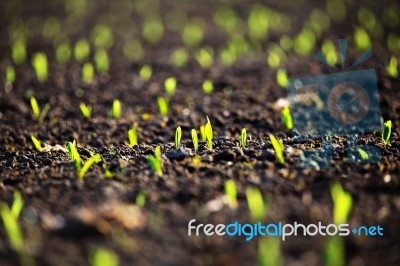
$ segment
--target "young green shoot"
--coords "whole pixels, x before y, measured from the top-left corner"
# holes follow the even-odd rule
[[[390,59],[389,63],[386,68],[386,70],[389,76],[394,78],[398,77],[398,62],[396,57],[394,56],[393,55]]]
[[[152,169],[156,175],[161,176],[162,176],[163,172],[162,171],[162,163],[161,154],[161,150],[160,146],[156,146],[154,153],[154,155],[151,155],[147,157],[149,163]]]
[[[84,118],[88,119],[91,118],[92,110],[92,106],[90,105],[86,105],[85,103],[81,102],[79,106],[82,114],[84,117]]]
[[[0,216],[2,220],[6,235],[12,249],[19,253],[22,253],[24,249],[24,240],[22,235],[22,231],[19,225],[18,220],[23,207],[23,200],[20,192],[16,191],[14,193],[14,200],[11,209],[5,202],[0,202]]]
[[[30,100],[31,108],[34,115],[34,116],[40,125],[44,120],[44,119],[51,107],[49,103],[46,103],[42,110],[40,110],[40,108],[36,99],[37,98],[31,97]]]
[[[358,148],[357,150],[362,160],[368,160],[369,158],[369,157],[368,153],[363,150],[364,149]]]
[[[157,102],[160,114],[163,116],[167,116],[168,114],[168,100],[163,97],[158,97],[157,100]]]
[[[100,154],[95,154],[87,160],[83,166],[78,172],[79,179],[82,180],[84,177],[86,173],[93,164],[98,163],[101,161],[101,158]]]
[[[91,254],[90,258],[90,262],[91,266],[118,266],[119,264],[119,260],[117,255],[111,250],[104,248],[98,248]]]
[[[283,69],[278,69],[276,73],[276,78],[279,86],[284,87],[282,88],[286,88],[288,81],[288,79],[286,71]]]
[[[15,71],[13,67],[12,66],[8,66],[6,70],[6,83],[9,84],[13,84],[15,80]]]
[[[130,147],[134,147],[134,146],[138,145],[137,129],[137,125],[135,125],[137,124],[133,125],[131,129],[128,130],[128,134],[129,144]]]
[[[17,40],[12,44],[12,52],[11,50],[13,62],[18,65],[26,61],[26,55],[27,54],[26,49],[26,45],[24,40],[22,39],[24,38],[21,38]]]
[[[205,142],[207,140],[205,132],[205,125],[201,125],[203,126],[200,126],[200,132],[201,140]]]
[[[389,140],[391,135],[392,128],[392,124],[391,120],[389,120],[384,123],[384,128],[382,132],[382,141],[385,146],[389,144]]]
[[[213,132],[211,123],[207,115],[207,122],[204,129],[206,140],[209,150],[212,150],[213,148],[213,141],[212,143],[213,137]]]
[[[283,260],[281,255],[280,246],[280,239],[272,236],[264,236],[259,239],[258,244],[258,265],[263,266],[270,266],[283,265]]]
[[[255,187],[250,187],[246,189],[246,195],[247,203],[249,208],[252,221],[255,222],[263,221],[266,215],[266,207],[261,193],[259,189]]]
[[[191,134],[194,150],[194,152],[197,152],[198,150],[198,138],[197,131],[194,129],[191,130]]]
[[[84,64],[82,70],[82,79],[85,84],[89,84],[92,83],[94,74],[94,69],[92,64],[88,62]]]
[[[238,205],[237,196],[237,191],[235,182],[232,180],[227,180],[224,185],[225,193],[225,197],[230,208],[232,209],[236,209]]]
[[[203,88],[204,93],[209,94],[211,94],[214,90],[213,84],[211,80],[204,80],[204,81],[202,85],[202,90]]]
[[[36,136],[31,135],[31,139],[37,151],[42,152],[43,150],[41,143],[42,142],[35,137]]]
[[[102,160],[100,154],[95,154],[86,161],[82,167],[82,163],[80,155],[77,149],[77,145],[75,140],[72,142],[67,142],[67,147],[70,159],[74,161],[76,170],[77,170],[79,179],[82,180],[84,177],[86,173],[93,164],[98,163]]]
[[[102,75],[103,74],[107,73],[109,69],[109,58],[106,50],[102,49],[100,49],[96,51],[94,60],[95,58],[96,69],[98,73]]]
[[[145,65],[141,67],[139,71],[139,76],[143,81],[147,81],[151,78],[152,74],[152,67],[148,65]]]
[[[136,197],[136,201],[135,201],[137,206],[141,208],[143,208],[145,204],[146,200],[146,195],[143,191],[139,191],[139,192]]]
[[[181,141],[182,131],[180,126],[178,127],[177,128],[175,134],[175,148],[178,149],[179,149],[181,145]]]
[[[285,106],[282,111],[281,115],[281,119],[283,122],[285,126],[288,130],[291,130],[293,128],[293,124],[291,115],[290,110],[288,106]]]
[[[214,52],[213,48],[208,46],[209,47],[202,48],[195,54],[195,58],[196,60],[200,65],[203,69],[208,69],[213,65],[214,61]]]
[[[352,199],[351,194],[343,190],[342,186],[337,182],[336,182],[331,185],[330,191],[331,189],[331,195],[333,203],[333,220],[335,224],[342,224],[347,223],[349,215],[351,211],[352,207]]]
[[[41,83],[42,83],[47,80],[48,74],[48,67],[47,58],[46,54],[42,52],[37,52],[39,53],[35,53],[32,59],[32,65],[34,68],[36,74],[37,80]]]
[[[335,236],[328,236],[324,244],[323,257],[324,265],[327,266],[336,266],[345,265],[345,249],[343,241],[343,238],[337,235],[333,235]]]
[[[75,45],[74,49],[74,53],[75,59],[79,62],[84,62],[89,57],[90,53],[90,45],[87,39],[80,39]]]
[[[174,95],[175,94],[177,81],[176,78],[172,77],[168,77],[164,82],[164,86],[166,93],[170,96]]]
[[[241,146],[243,149],[246,148],[247,140],[247,133],[245,128],[244,127],[241,131],[241,137],[240,142]]]
[[[279,140],[279,141],[271,134],[270,133],[269,137],[276,154],[276,157],[279,162],[279,163],[284,164],[285,162],[283,152],[283,144],[282,140]]]
[[[114,99],[113,101],[112,108],[109,112],[109,117],[115,118],[116,119],[120,118],[121,114],[121,103],[118,99]]]

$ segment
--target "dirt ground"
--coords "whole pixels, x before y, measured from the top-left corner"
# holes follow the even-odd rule
[[[140,24],[144,18],[136,11],[128,12],[132,27],[146,52],[143,58],[135,62],[127,60],[122,53],[124,29],[116,29],[123,19],[118,20],[118,10],[112,11],[110,3],[88,1],[90,5],[77,30],[69,35],[71,43],[88,36],[96,22],[107,15],[114,23],[115,39],[110,51],[110,71],[103,76],[97,75],[90,85],[83,83],[81,77],[82,63],[73,60],[66,64],[57,64],[52,43],[33,33],[27,41],[27,61],[15,66],[16,78],[13,84],[5,85],[4,75],[7,62],[11,62],[10,41],[7,30],[12,16],[0,18],[0,71],[0,200],[11,205],[14,190],[20,190],[25,203],[20,220],[26,245],[37,265],[89,265],[90,252],[99,247],[105,247],[117,253],[121,265],[251,265],[257,263],[257,238],[247,242],[243,237],[187,236],[187,223],[193,219],[206,223],[251,222],[245,193],[247,187],[254,186],[260,189],[268,205],[265,222],[333,223],[330,185],[336,180],[353,196],[353,206],[349,220],[350,227],[377,225],[384,227],[384,237],[366,237],[349,236],[344,238],[347,265],[400,265],[400,164],[400,80],[387,75],[386,65],[391,55],[384,41],[373,40],[374,56],[355,69],[376,69],[382,118],[394,122],[390,146],[383,146],[380,132],[370,133],[359,137],[360,143],[373,145],[380,150],[382,157],[379,163],[347,164],[344,136],[334,136],[333,167],[328,169],[303,169],[298,167],[298,151],[320,145],[318,139],[298,143],[282,123],[280,112],[276,107],[277,100],[287,97],[286,90],[276,83],[275,70],[266,65],[267,49],[241,58],[231,67],[223,66],[217,59],[210,69],[203,69],[191,55],[187,65],[179,68],[170,65],[167,60],[175,48],[183,46],[178,32],[166,28],[162,41],[156,44],[148,44],[140,38]],[[219,5],[228,3],[238,14],[245,16],[253,2],[219,2],[160,1],[158,11],[164,18],[168,10],[182,8],[190,18],[202,18],[206,25],[204,43],[216,49],[225,45],[226,39],[213,25],[211,13]],[[284,265],[323,265],[324,236],[291,238],[280,243]],[[315,60],[312,55],[304,57],[289,51],[284,66],[290,78],[331,73],[336,71]],[[352,0],[344,22],[334,22],[322,36],[336,42],[337,38],[349,37],[348,61],[353,62],[362,53],[353,48],[352,33],[355,18],[350,14],[364,4]],[[325,3],[303,1],[303,5],[293,6],[284,1],[261,2],[292,17],[292,34],[297,33],[313,8],[325,8]],[[31,3],[27,1],[16,1],[22,5],[20,16],[24,21],[34,17],[43,19],[50,16],[66,19],[62,1]],[[101,155],[101,162],[91,167],[81,184],[73,163],[65,150],[66,141],[78,141],[79,153],[85,162],[93,152]],[[190,130],[206,123],[206,115],[210,118],[214,132],[214,148],[211,152],[203,141],[198,152],[202,162],[195,162]],[[49,77],[44,83],[38,82],[29,59],[35,51],[45,51],[49,62]],[[178,80],[176,93],[170,99],[168,117],[160,116],[156,97],[166,96],[163,86],[164,79],[171,76]],[[20,265],[18,254],[9,246],[3,226],[0,226],[0,265]],[[234,180],[237,186],[239,204],[237,210],[218,205],[224,194],[225,180]],[[42,125],[35,121],[29,103],[29,95],[34,95],[41,107],[50,102],[51,108]],[[161,145],[164,175],[160,176],[154,174],[147,161],[147,156],[152,155],[156,145]],[[283,140],[285,147],[285,164],[278,164],[269,137],[270,133]],[[110,119],[107,115],[115,98],[122,100],[122,114],[120,119]],[[135,122],[138,126],[139,146],[129,147],[127,133]],[[174,135],[177,126],[182,128],[182,145],[186,153],[174,152]],[[145,64],[152,65],[153,73],[149,81],[142,81],[138,75],[139,68]],[[53,148],[47,152],[37,152],[31,141],[31,134]],[[93,105],[93,117],[84,119],[78,107],[81,101]],[[204,79],[210,79],[214,85],[213,94],[205,94],[201,88]],[[239,143],[241,128],[247,128],[248,147],[241,149]],[[142,209],[134,206],[140,190],[146,194],[146,203]],[[365,3],[377,12],[392,3],[388,1],[381,5]],[[278,33],[270,35],[269,42],[278,42]],[[105,167],[114,174],[110,179],[104,175]],[[322,42],[318,39],[314,53],[319,49]],[[77,88],[83,89],[83,95],[77,96]],[[384,27],[384,37],[391,30]],[[93,48],[89,60],[93,61]]]

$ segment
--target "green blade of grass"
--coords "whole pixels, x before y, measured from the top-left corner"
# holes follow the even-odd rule
[[[86,173],[93,164],[100,162],[101,158],[100,154],[95,154],[95,155],[88,159],[81,169],[79,171],[79,178],[82,179],[83,179]]]
[[[279,163],[284,164],[285,162],[283,152],[283,145],[282,141],[278,141],[271,133],[269,136],[269,137],[274,149],[276,154],[276,158],[278,159]]]

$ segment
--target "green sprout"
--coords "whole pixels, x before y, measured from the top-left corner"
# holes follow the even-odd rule
[[[398,71],[397,66],[398,68],[398,62],[396,57],[394,56],[393,55],[390,59],[389,63],[386,68],[386,70],[389,76],[394,78],[398,77]]]
[[[44,119],[46,116],[51,107],[49,103],[46,103],[42,110],[40,110],[37,100],[33,97],[31,97],[30,100],[31,108],[34,115],[34,116],[40,125],[44,120]]]
[[[245,128],[244,127],[241,131],[241,139],[240,143],[243,149],[246,147],[247,141],[247,133]]]
[[[211,123],[207,115],[207,123],[206,123],[204,131],[206,139],[207,144],[209,149],[212,150],[213,148],[213,142],[212,144],[213,136],[213,132]]]
[[[38,81],[42,83],[47,80],[48,74],[48,66],[47,57],[45,53],[41,52],[38,52],[34,54],[32,60],[32,65],[34,68]]]
[[[224,187],[225,191],[225,197],[227,200],[228,204],[231,209],[235,209],[238,205],[237,196],[237,191],[235,182],[232,180],[227,180],[225,183]]]
[[[80,155],[78,151],[76,142],[75,140],[72,142],[67,142],[67,147],[70,159],[75,163],[75,167],[78,173],[79,180],[83,179],[86,173],[93,164],[98,163],[102,160],[100,154],[95,154],[86,161],[82,167],[82,163]]]
[[[283,265],[283,263],[280,248],[280,242],[279,238],[271,236],[260,237],[258,244],[258,265],[263,266],[274,266]]]
[[[247,202],[250,212],[251,218],[253,222],[263,221],[265,217],[266,213],[267,210],[261,193],[259,189],[254,187],[250,187],[246,189],[246,196]]]
[[[337,182],[336,182],[331,185],[330,191],[331,189],[331,195],[333,202],[333,220],[335,224],[342,224],[347,223],[349,215],[351,211],[352,207],[352,199],[351,194],[343,190],[342,186]]]
[[[92,106],[90,105],[86,105],[85,103],[81,102],[79,106],[81,111],[82,115],[87,119],[91,118],[92,110]]]
[[[177,81],[176,78],[172,77],[168,77],[164,82],[164,87],[167,94],[171,96],[175,94]]]
[[[74,53],[75,59],[79,62],[84,62],[89,57],[90,51],[90,46],[89,42],[85,39],[81,39],[75,44]]]
[[[42,152],[43,150],[41,143],[42,142],[35,137],[36,136],[31,135],[31,139],[37,151]]]
[[[91,32],[90,37],[91,40],[94,45],[97,49],[109,49],[113,44],[114,40],[113,33],[113,29],[112,29],[108,26],[104,24],[97,24]]]
[[[121,103],[118,99],[114,99],[113,102],[112,107],[108,114],[110,118],[111,117],[116,119],[120,118],[121,114]]]
[[[362,160],[368,160],[369,158],[369,157],[368,153],[363,150],[364,149],[358,148],[357,150]]]
[[[24,40],[20,39],[17,39],[12,45],[12,58],[14,63],[18,65],[25,61],[26,59],[26,45]]]
[[[119,264],[119,260],[117,255],[112,251],[108,249],[104,248],[98,248],[91,254],[90,259],[91,266],[118,266]]]
[[[269,137],[275,151],[276,155],[276,157],[281,164],[284,164],[285,162],[283,152],[283,144],[282,140],[279,140],[279,141],[271,134],[270,133]]]
[[[163,116],[167,116],[168,114],[168,100],[163,97],[158,97],[157,100],[157,102],[160,114]]]
[[[213,65],[214,61],[213,57],[214,55],[214,49],[208,46],[203,48],[202,48],[195,54],[195,58],[202,68],[207,69],[211,67]]]
[[[139,71],[139,77],[144,81],[148,81],[152,75],[152,67],[149,65],[145,65],[141,67]]]
[[[139,41],[135,39],[131,40],[129,40],[124,44],[123,51],[124,55],[128,60],[133,61],[138,61],[142,59],[144,55],[143,47]]]
[[[212,81],[207,79],[208,80],[204,80],[202,84],[202,88],[204,92],[204,93],[209,94],[211,94],[212,93],[214,89]]]
[[[288,79],[286,71],[283,69],[278,69],[276,74],[276,78],[279,86],[284,87],[282,88],[286,88],[286,87],[288,83]]]
[[[142,191],[141,191],[137,194],[136,198],[136,202],[135,200],[137,206],[141,208],[143,208],[145,204],[146,200],[146,194]]]
[[[180,67],[184,66],[187,62],[189,57],[187,50],[184,48],[177,48],[177,49],[173,51],[174,52],[170,55],[169,62],[170,64],[176,67]]]
[[[47,18],[43,26],[42,34],[45,39],[50,40],[52,39],[59,34],[61,26],[60,23],[57,18],[53,17],[48,17],[50,18]]]
[[[7,84],[11,84],[14,83],[15,79],[15,71],[13,67],[12,66],[8,66],[6,70],[6,77],[5,79]]]
[[[343,21],[346,15],[346,9],[345,2],[343,1],[330,0],[326,2],[326,9],[329,16],[330,17],[338,22]]]
[[[201,125],[203,126],[200,126],[200,130],[201,140],[205,142],[207,139],[205,132],[205,125]]]
[[[137,124],[133,125],[131,129],[129,129],[128,133],[129,145],[130,147],[134,147],[134,146],[138,145],[137,129],[137,125],[135,125]]]
[[[314,48],[316,42],[316,38],[312,30],[305,28],[298,34],[294,40],[294,49],[296,53],[300,55],[305,56],[310,54]]]
[[[281,119],[283,122],[285,126],[288,130],[291,130],[293,128],[293,124],[291,115],[290,110],[288,106],[285,106],[282,111],[281,115]]]
[[[194,148],[194,151],[197,152],[198,150],[198,137],[197,133],[195,129],[192,129],[191,131],[191,135]]]
[[[248,28],[248,33],[251,40],[256,43],[263,40],[268,37],[269,22],[268,18],[270,15],[270,11],[266,8],[260,5],[253,5],[251,9],[247,20]]]
[[[85,84],[89,84],[93,81],[94,71],[93,65],[90,63],[88,62],[84,64],[82,70],[82,78]]]
[[[22,210],[24,202],[21,195],[19,191],[14,191],[14,200],[11,209],[5,202],[0,202],[0,215],[4,226],[5,232],[9,242],[12,249],[21,254],[24,250],[24,242],[21,229],[18,223],[18,219]]]
[[[150,165],[153,170],[158,176],[162,176],[163,172],[162,171],[162,163],[161,154],[161,150],[160,146],[156,146],[154,153],[154,155],[151,155],[147,157],[147,159]]]
[[[71,57],[71,49],[70,45],[68,41],[64,41],[64,42],[59,43],[56,48],[56,61],[61,64],[68,63]]]
[[[384,128],[382,132],[382,142],[383,142],[385,146],[389,144],[389,140],[391,135],[392,128],[392,124],[391,120],[389,120],[384,123]]]
[[[180,143],[181,141],[182,131],[180,126],[178,126],[176,130],[175,137],[175,148],[178,149],[180,148],[181,143]]]
[[[336,64],[338,60],[337,55],[336,48],[333,42],[328,40],[326,41],[324,41],[322,45],[322,52],[324,55],[327,61],[330,65],[334,65]]]
[[[100,49],[96,51],[94,61],[95,59],[96,69],[99,74],[104,74],[108,72],[109,68],[109,58],[106,50],[102,49]]]
[[[162,21],[157,18],[153,17],[144,22],[142,26],[142,33],[143,37],[147,42],[151,44],[155,44],[159,42],[163,37],[164,33],[164,27]]]
[[[365,29],[357,27],[354,32],[354,36],[356,47],[360,50],[366,50],[370,48],[371,46],[371,40],[369,35]]]
[[[345,250],[343,240],[340,236],[336,235],[332,236],[330,236],[325,240],[323,254],[324,258],[323,258],[325,266],[340,266],[345,265]]]
[[[197,46],[202,42],[204,34],[204,30],[201,21],[193,21],[195,22],[190,22],[185,25],[183,29],[182,36],[183,41],[186,47],[187,46],[192,47]]]

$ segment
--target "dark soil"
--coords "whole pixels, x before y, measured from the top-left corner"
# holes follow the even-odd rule
[[[108,75],[98,76],[90,86],[81,81],[81,63],[73,61],[66,65],[57,65],[51,44],[38,36],[28,40],[28,58],[36,51],[45,51],[49,58],[49,79],[43,84],[38,82],[29,61],[16,67],[17,78],[12,86],[6,85],[1,73],[0,85],[0,200],[11,204],[14,190],[21,191],[25,204],[20,222],[26,242],[37,265],[89,265],[88,256],[94,248],[105,247],[117,252],[121,265],[249,265],[257,262],[257,238],[247,242],[243,237],[187,236],[187,223],[194,218],[203,223],[251,222],[244,192],[248,186],[259,187],[268,203],[268,212],[265,222],[332,223],[332,203],[329,186],[336,180],[353,196],[353,207],[349,220],[350,226],[379,225],[384,228],[384,237],[357,237],[352,235],[344,238],[347,265],[400,265],[400,259],[400,157],[400,80],[388,77],[385,66],[390,55],[384,41],[374,43],[375,56],[356,68],[377,70],[382,118],[394,122],[390,146],[382,145],[380,131],[359,137],[360,143],[374,145],[380,150],[382,157],[378,164],[347,164],[346,159],[346,138],[334,136],[333,168],[327,169],[302,169],[298,167],[298,152],[321,144],[318,140],[296,142],[291,132],[285,129],[274,102],[288,96],[275,82],[275,72],[266,65],[266,53],[240,59],[234,66],[227,68],[216,62],[210,70],[203,70],[192,57],[187,67],[177,68],[168,65],[169,54],[182,44],[177,33],[166,31],[164,39],[158,45],[145,45],[146,55],[141,61],[133,63],[124,58],[121,49],[122,39],[118,33],[110,53],[111,67]],[[293,237],[281,243],[284,265],[321,265],[325,237]],[[54,149],[48,152],[37,152],[30,139],[31,135],[54,147],[76,139],[79,144],[79,152],[85,162],[93,151],[101,155],[101,162],[90,169],[81,184],[73,164],[65,151]],[[284,66],[291,78],[336,72],[312,59],[290,53]],[[182,2],[189,15],[203,17],[208,24],[204,42],[216,48],[226,42],[213,27],[210,12],[216,4]],[[210,118],[214,132],[214,148],[211,152],[202,141],[198,153],[202,163],[195,163],[190,130],[206,123],[206,115]],[[64,18],[63,5],[57,1],[50,5],[24,1],[22,18],[54,16]],[[239,205],[235,211],[226,206],[212,212],[207,209],[211,201],[218,202],[224,194],[224,182],[231,179],[237,184]],[[156,97],[164,95],[163,80],[171,75],[178,79],[177,93],[170,98],[170,111],[167,118],[159,115]],[[91,28],[100,16],[109,10],[109,4],[99,3],[89,10],[79,33],[71,34],[71,42],[89,34]],[[0,265],[19,265],[18,255],[9,247],[3,226],[0,226]],[[42,107],[48,101],[52,107],[43,124],[36,123],[30,109],[28,97],[33,93]],[[352,28],[344,25],[354,23],[349,14],[346,22],[333,24],[331,29],[323,35],[328,38],[351,37]],[[154,174],[147,162],[156,145],[161,145],[164,174],[160,177]],[[305,10],[305,15],[298,15],[295,8],[271,0],[271,6],[290,15],[295,13],[299,25],[307,18],[311,4],[306,2],[296,10]],[[2,58],[11,59],[7,26],[11,22],[0,18]],[[286,148],[284,165],[278,164],[268,134],[283,140]],[[174,136],[177,125],[182,127],[182,146],[188,153],[174,157]],[[107,118],[107,114],[115,97],[121,100],[123,113],[120,119]],[[127,132],[134,123],[138,123],[138,136],[140,145],[132,148],[128,146]],[[153,75],[149,81],[138,82],[138,69],[145,63],[152,65]],[[93,117],[85,120],[78,109],[81,101],[93,105]],[[215,92],[205,95],[200,86],[205,78],[213,80]],[[239,133],[244,126],[250,138],[246,149],[240,149]],[[143,209],[134,207],[136,197],[141,190],[148,196]],[[250,4],[232,3],[235,9],[245,14]],[[348,60],[353,62],[361,53],[353,50],[351,40]],[[173,5],[162,2],[160,8],[163,14]],[[114,174],[112,178],[104,177],[105,166]],[[80,99],[76,95],[77,88],[83,88],[84,94]],[[141,17],[132,13],[132,21],[142,21]],[[151,119],[143,120],[143,114],[151,114]],[[300,26],[293,22],[295,34]],[[354,3],[349,10],[359,7]],[[278,41],[272,34],[271,41]]]

